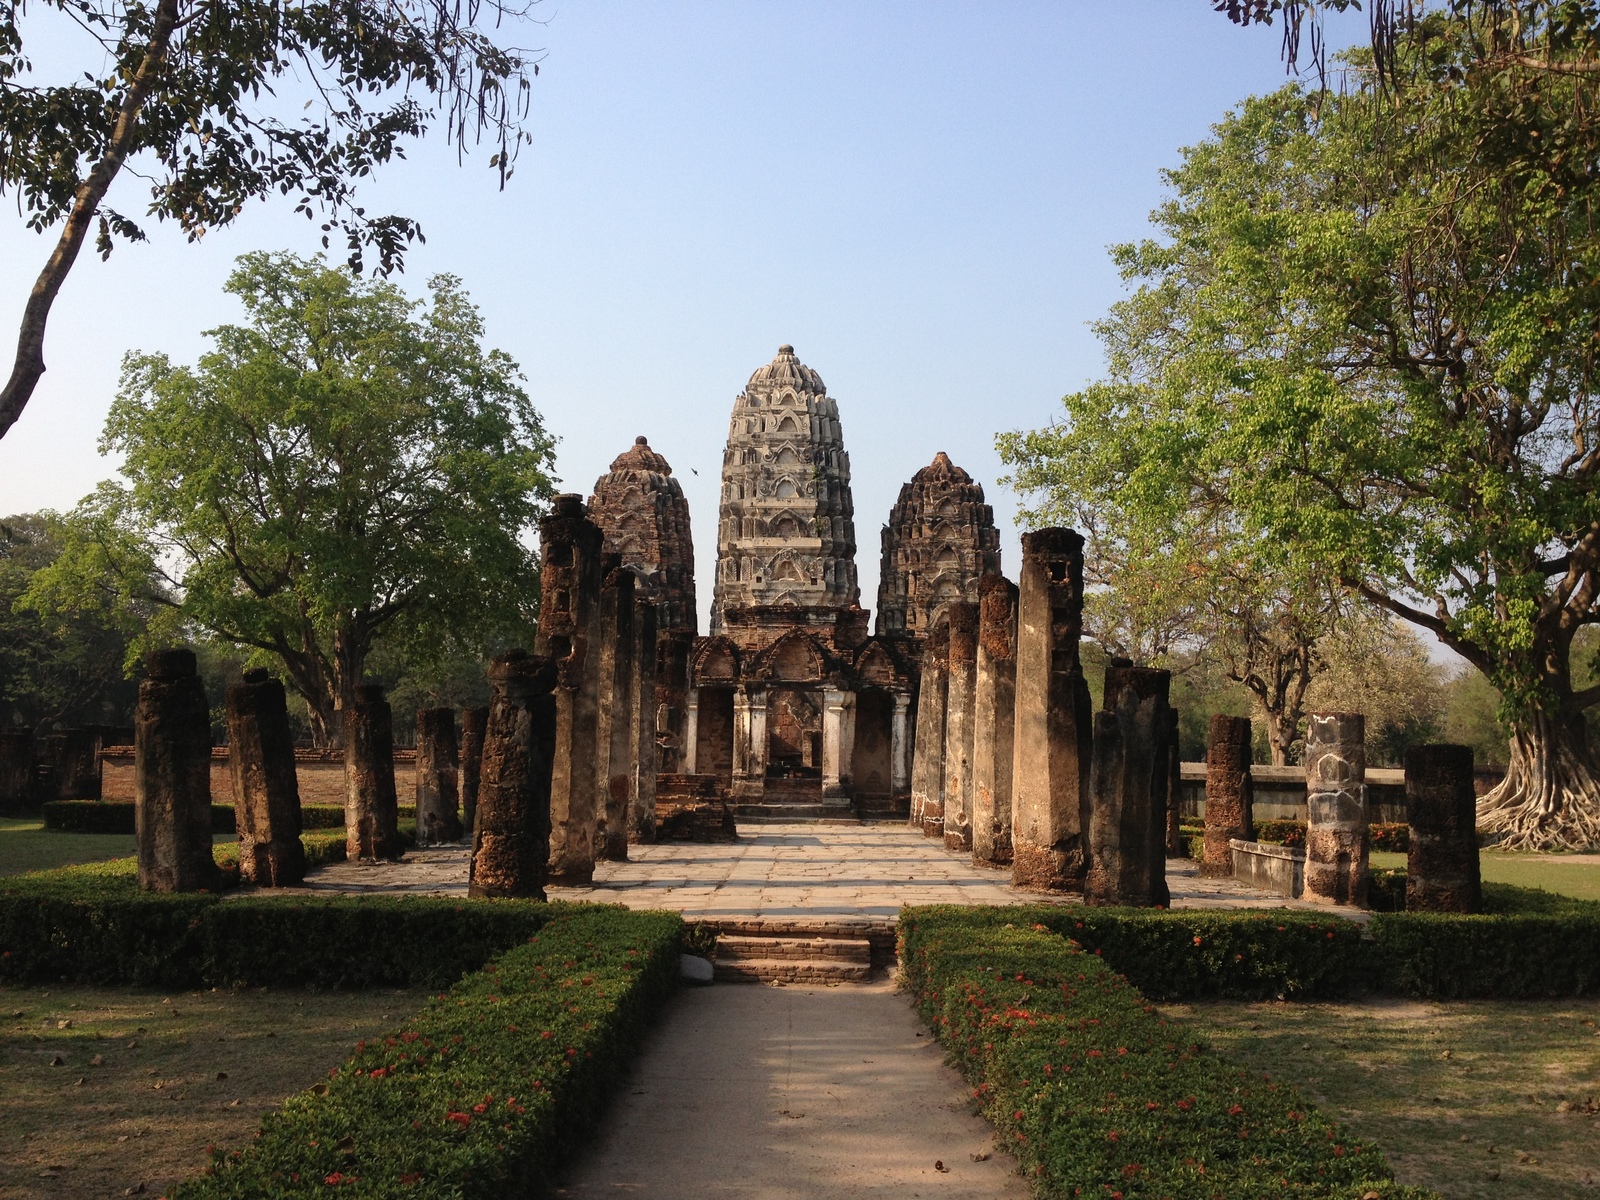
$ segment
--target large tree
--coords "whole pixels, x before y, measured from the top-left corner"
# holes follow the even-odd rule
[[[520,639],[535,614],[539,586],[530,533],[551,487],[552,446],[508,356],[481,346],[482,320],[453,277],[435,277],[426,308],[390,285],[285,255],[252,254],[242,258],[227,288],[243,301],[249,320],[210,331],[215,347],[192,369],[157,354],[129,354],[102,446],[122,453],[125,484],[105,483],[69,517],[65,553],[33,586],[37,603],[69,607],[86,579],[117,580],[129,598],[164,607],[175,619],[272,658],[307,704],[316,740],[329,744],[380,640],[416,666],[458,650]],[[171,623],[153,626],[152,640],[171,637]],[[153,590],[146,582],[153,567],[166,582]]]
[[[1600,844],[1600,768],[1586,735],[1585,710],[1600,701],[1600,687],[1574,687],[1570,649],[1579,630],[1595,622],[1600,551],[1600,403],[1594,390],[1600,329],[1600,237],[1591,218],[1600,196],[1600,74],[1591,71],[1592,29],[1546,22],[1519,27],[1514,53],[1483,46],[1484,26],[1433,14],[1403,34],[1395,53],[1397,88],[1381,88],[1358,56],[1342,90],[1308,94],[1295,87],[1244,104],[1167,176],[1173,195],[1153,217],[1161,238],[1117,251],[1134,290],[1101,327],[1110,350],[1110,377],[1067,404],[1097,411],[1109,430],[1071,426],[1076,435],[1122,438],[1129,495],[1156,494],[1168,506],[1198,495],[1218,498],[1286,562],[1331,572],[1372,603],[1429,631],[1483,672],[1502,691],[1513,736],[1507,780],[1480,805],[1480,822],[1511,847],[1573,847]]]
[[[13,367],[0,393],[0,438],[20,416],[45,369],[44,334],[53,302],[91,231],[104,257],[117,239],[143,240],[142,216],[110,207],[107,195],[125,170],[150,182],[149,217],[174,220],[192,241],[234,220],[249,200],[282,194],[329,233],[345,234],[352,267],[359,269],[366,247],[375,250],[384,273],[395,266],[418,228],[405,216],[368,214],[356,201],[354,186],[442,116],[449,138],[488,137],[503,186],[520,141],[533,57],[503,36],[528,9],[520,0],[43,0],[0,0],[0,195],[10,193],[31,228],[54,234],[54,244],[26,300]]]

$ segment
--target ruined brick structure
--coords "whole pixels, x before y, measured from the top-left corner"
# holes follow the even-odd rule
[[[660,631],[698,630],[695,590],[693,549],[688,504],[667,460],[649,447],[646,437],[639,436],[632,447],[612,462],[608,473],[598,479],[588,505],[589,518],[604,532],[604,552],[617,555],[624,567],[632,568],[639,577],[641,594],[652,596],[659,604],[657,623]]]
[[[953,600],[977,603],[979,578],[1000,572],[999,534],[981,486],[941,451],[904,486],[881,534],[882,553],[876,631],[881,636],[903,635],[916,642],[926,635],[938,610]]]
[[[1365,778],[1364,716],[1353,712],[1313,712],[1309,717],[1304,756],[1308,806],[1304,899],[1317,903],[1366,907],[1369,878],[1369,820]]]
[[[1472,750],[1466,745],[1436,744],[1410,747],[1405,758],[1408,822],[1410,827],[1405,906],[1407,911],[1475,912],[1481,908],[1481,883]]]

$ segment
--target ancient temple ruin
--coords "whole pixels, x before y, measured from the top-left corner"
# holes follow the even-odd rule
[[[653,598],[658,603],[657,626],[662,632],[679,630],[698,631],[695,589],[693,549],[688,504],[667,460],[651,448],[645,436],[639,436],[632,447],[612,461],[609,472],[598,480],[588,506],[588,517],[604,531],[604,552],[618,555],[623,565],[635,571],[641,582],[639,594]]]

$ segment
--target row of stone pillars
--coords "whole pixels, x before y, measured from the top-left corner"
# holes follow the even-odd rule
[[[1168,703],[1169,674],[1115,663],[1107,673],[1105,711],[1092,717],[1089,690],[1081,669],[1082,539],[1070,529],[1047,529],[1025,534],[1019,586],[995,575],[980,579],[978,604],[951,602],[925,644],[911,785],[911,823],[955,851],[970,851],[976,864],[1011,869],[1014,884],[1040,890],[1082,892],[1091,903],[1165,904],[1167,895],[1164,864],[1174,767],[1176,722]]]

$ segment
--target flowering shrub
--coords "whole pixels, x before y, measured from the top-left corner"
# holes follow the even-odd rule
[[[285,1102],[243,1152],[217,1153],[205,1176],[174,1188],[170,1200],[245,1200],[325,1195],[336,1186],[341,1197],[495,1198],[544,1192],[552,1170],[595,1118],[612,1085],[676,982],[682,921],[677,915],[575,905],[564,909],[533,937],[442,993],[405,1026],[386,1037],[359,1044],[354,1055],[325,1081]]]
[[[902,981],[972,1088],[974,1096],[1044,1196],[1145,1197],[1197,1200],[1295,1196],[1332,1200],[1422,1198],[1432,1193],[1395,1186],[1380,1154],[1316,1111],[1293,1088],[1232,1068],[1163,1016],[1096,954],[1038,924],[1016,920],[1023,910],[941,908],[905,909],[900,919]]]
[[[1307,824],[1298,820],[1261,820],[1254,823],[1257,841],[1284,845],[1293,848],[1304,848]],[[1409,825],[1405,823],[1374,823],[1369,826],[1369,850],[1386,852],[1407,853],[1409,848]]]

